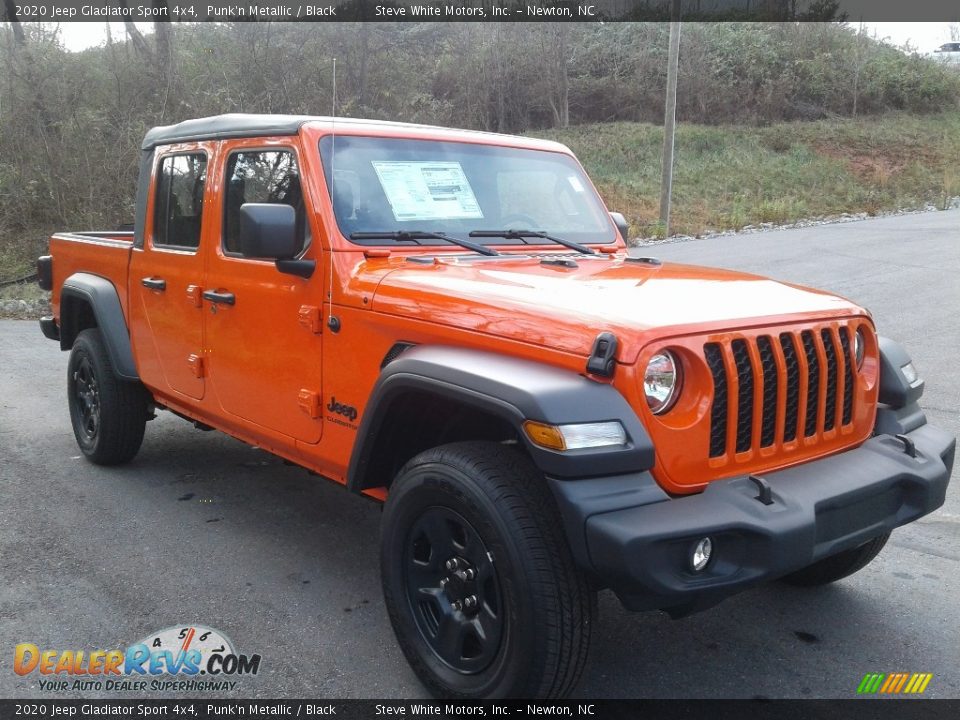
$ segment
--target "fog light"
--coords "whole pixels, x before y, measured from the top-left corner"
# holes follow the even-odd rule
[[[700,572],[709,564],[712,551],[712,541],[710,537],[704,537],[699,541],[695,547],[691,557],[691,566],[695,572]]]

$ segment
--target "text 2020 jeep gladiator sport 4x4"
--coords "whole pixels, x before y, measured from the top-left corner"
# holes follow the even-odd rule
[[[610,588],[630,610],[663,609],[676,616],[703,609],[740,590],[777,577],[802,585],[829,583],[859,570],[879,552],[893,529],[931,512],[943,503],[955,452],[955,438],[928,424],[918,404],[924,385],[902,347],[877,335],[869,312],[840,297],[755,276],[627,256],[622,217],[609,213],[569,149],[543,140],[390,123],[305,117],[229,115],[154,128],[143,139],[134,232],[56,233],[38,266],[41,285],[52,290],[54,315],[40,321],[43,333],[69,351],[67,400],[81,451],[94,463],[119,464],[134,458],[154,409],[161,408],[269,451],[384,503],[381,548],[383,596],[401,648],[422,681],[438,696],[562,696],[575,685],[587,655],[597,589]]]

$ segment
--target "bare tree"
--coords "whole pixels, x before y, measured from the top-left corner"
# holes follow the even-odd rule
[[[567,128],[570,120],[569,105],[569,90],[570,36],[569,23],[561,22],[540,27],[542,52],[547,64],[547,77],[548,87],[547,100],[552,113],[554,127]]]
[[[10,24],[17,44],[23,46],[26,41],[25,35],[22,27],[16,15],[16,5],[14,0],[4,0],[4,5],[7,17]]]
[[[128,19],[124,19],[124,24],[126,32],[138,53],[143,57],[147,57],[151,54],[149,48],[145,39],[136,26],[135,23]],[[119,4],[126,12],[125,17],[129,17],[129,6],[127,0],[120,0]]]

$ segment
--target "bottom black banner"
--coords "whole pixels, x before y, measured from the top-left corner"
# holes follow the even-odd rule
[[[960,717],[960,700],[917,699],[852,700],[694,700],[538,701],[506,700],[491,702],[358,700],[0,700],[0,719],[17,718],[164,718],[193,719],[235,717],[370,719],[375,718],[528,718],[551,717],[595,719],[692,719],[807,720],[812,717],[830,720],[873,720],[887,718],[902,720]]]

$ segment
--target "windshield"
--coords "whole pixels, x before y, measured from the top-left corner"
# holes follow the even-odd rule
[[[515,229],[544,231],[579,243],[614,243],[616,233],[603,206],[579,165],[567,155],[553,152],[453,142],[348,136],[325,137],[320,142],[320,151],[338,225],[343,235],[392,231],[421,231],[465,237],[472,231]],[[476,240],[489,245],[523,245],[523,238],[488,238]],[[363,245],[405,244],[401,239],[353,239]],[[424,238],[416,241],[425,245],[445,245],[443,240]],[[526,241],[531,244],[550,244],[534,236]]]

